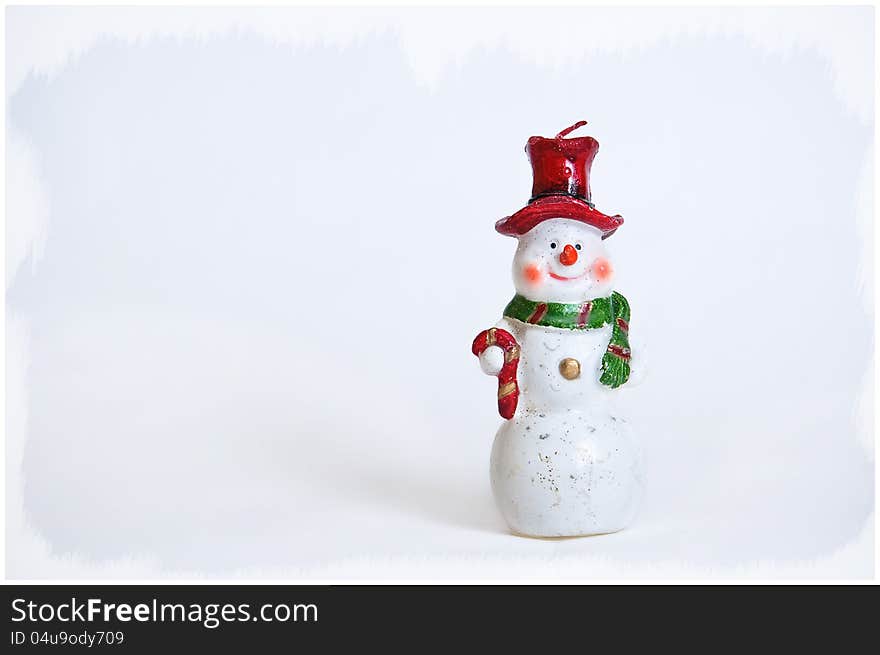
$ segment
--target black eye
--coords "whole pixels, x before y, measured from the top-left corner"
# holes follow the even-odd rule
[[[556,242],[551,242],[550,245],[551,249],[555,249],[557,246]]]
[[[581,250],[581,246],[580,244],[576,244],[575,247],[577,250]]]

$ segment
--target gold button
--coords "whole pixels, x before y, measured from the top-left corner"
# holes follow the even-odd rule
[[[580,376],[580,363],[575,358],[564,358],[559,365],[560,374],[567,380],[574,380]]]

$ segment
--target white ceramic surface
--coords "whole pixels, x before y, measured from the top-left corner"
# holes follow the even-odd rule
[[[513,532],[527,536],[553,537],[611,533],[630,525],[639,509],[644,487],[641,451],[625,420],[612,414],[609,408],[609,396],[618,392],[599,383],[601,361],[610,340],[611,328],[575,330],[533,325],[503,317],[495,326],[512,333],[521,348],[517,379],[520,394],[516,414],[500,426],[492,448],[490,471],[493,491],[498,507]],[[553,219],[540,224],[521,237],[513,262],[513,276],[517,292],[533,301],[577,303],[612,294],[613,269],[605,243],[596,229],[573,220]],[[480,357],[481,369],[492,376],[499,372],[504,357],[498,347],[490,347]],[[580,376],[567,380],[560,371],[561,360],[574,357],[580,364]],[[577,262],[565,266],[558,258],[565,245],[579,246]],[[633,356],[633,371],[637,371],[640,363]]]
[[[629,525],[635,517],[643,495],[644,483],[640,450],[632,437],[627,423],[602,409],[572,410],[553,411],[545,414],[533,409],[517,412],[513,419],[504,422],[496,434],[490,461],[491,483],[497,506],[513,532],[524,535],[546,537],[575,536],[615,532]]]

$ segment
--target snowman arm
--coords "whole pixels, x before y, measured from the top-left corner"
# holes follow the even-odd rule
[[[504,362],[504,357],[503,352],[498,346],[492,346],[484,351],[479,357],[479,361],[481,369],[485,374],[492,376],[497,376],[500,372]]]
[[[497,376],[500,372],[505,360],[504,355],[504,351],[499,346],[495,345],[488,348],[480,354],[479,359],[481,370],[486,374],[492,376]],[[495,325],[495,327],[504,330],[513,334],[513,328],[509,320],[503,317]]]

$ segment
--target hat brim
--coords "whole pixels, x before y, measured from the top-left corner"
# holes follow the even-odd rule
[[[624,221],[623,217],[618,215],[610,216],[604,214],[593,208],[584,201],[569,196],[547,196],[535,200],[514,214],[496,222],[495,228],[499,233],[509,236],[521,236],[543,221],[555,218],[565,218],[579,221],[599,229],[602,233],[602,240],[612,235]]]

